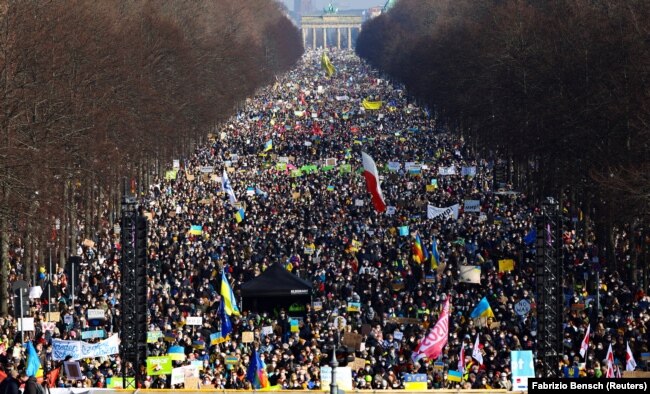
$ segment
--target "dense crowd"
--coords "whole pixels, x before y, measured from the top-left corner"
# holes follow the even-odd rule
[[[253,348],[259,352],[271,385],[289,389],[320,389],[320,367],[328,363],[332,347],[346,332],[361,333],[364,345],[351,350],[356,358],[365,360],[363,367],[355,363],[352,377],[355,388],[404,388],[404,373],[426,373],[428,388],[511,388],[510,351],[536,349],[534,244],[526,241],[539,210],[521,193],[494,193],[493,180],[494,157],[481,158],[460,138],[435,121],[434,116],[408,99],[407,93],[360,61],[352,52],[330,52],[337,73],[329,78],[321,69],[319,52],[308,52],[297,67],[247,101],[235,116],[212,133],[209,146],[197,148],[192,157],[182,158],[174,175],[157,179],[143,195],[140,203],[149,217],[148,329],[165,333],[147,348],[150,356],[165,355],[175,344],[184,348],[186,361],[175,362],[175,367],[202,360],[201,384],[221,388],[251,388],[245,376]],[[566,315],[561,369],[568,375],[603,377],[606,351],[611,342],[616,362],[624,368],[628,341],[636,358],[648,349],[647,329],[649,298],[638,284],[623,282],[618,272],[608,270],[590,234],[586,234],[572,201],[564,199],[563,213],[568,218],[562,241],[567,275],[563,279]],[[78,255],[84,259],[74,306],[69,295],[70,281],[61,265],[44,274],[40,284],[51,276],[57,292],[53,308],[62,314],[53,331],[43,332],[40,324],[48,308],[47,297],[31,300],[37,329],[29,332],[47,372],[62,365],[52,359],[52,338],[79,339],[89,326],[86,309],[104,309],[107,337],[120,328],[119,234],[107,227],[90,247],[79,240]],[[243,304],[241,316],[231,316],[234,330],[227,342],[211,346],[209,334],[218,330],[222,269],[235,292],[274,263],[313,283],[315,307],[295,317],[289,310],[253,311]],[[85,380],[69,380],[62,371],[52,382],[54,386],[106,387],[111,378],[122,375],[119,355],[80,360]],[[439,360],[411,361],[412,352],[437,320],[443,303],[450,296],[449,342]],[[0,361],[6,372],[25,368],[25,350],[14,318],[0,318],[2,338]],[[395,211],[375,213],[360,170],[362,150],[372,156],[379,167],[385,200]],[[435,237],[441,259],[436,268],[412,259],[414,234],[418,234],[428,251]],[[232,217],[238,211],[221,188],[220,179],[225,169],[245,218],[240,223]],[[459,218],[427,219],[427,205],[446,207],[459,203]],[[462,265],[481,266],[481,284],[461,283],[459,276]],[[489,301],[495,318],[472,320],[469,314],[484,296]],[[140,387],[170,388],[170,376],[147,376]],[[11,281],[20,279],[22,249],[12,249]],[[447,372],[458,369],[461,346],[466,348],[462,382],[449,381]],[[591,339],[585,359],[578,354],[588,324],[591,328]],[[471,357],[477,332],[480,336],[483,365]],[[480,201],[481,214],[462,210],[465,199]],[[523,298],[531,303],[531,311],[520,316],[513,308]],[[202,327],[182,325],[187,316],[204,316]],[[383,101],[379,110],[363,110],[362,100]],[[499,270],[499,260],[513,259],[514,270]],[[425,164],[419,172],[405,171],[405,162]],[[455,175],[439,175],[439,166],[457,168]],[[346,318],[342,334],[333,323],[337,315]],[[242,332],[254,331],[255,341],[243,344]],[[290,330],[290,317],[301,318],[297,333]],[[361,303],[359,312],[347,312],[349,301]],[[476,167],[476,174],[461,175],[461,167]],[[388,162],[402,162],[401,170],[388,170]],[[410,234],[402,237],[397,229],[408,225]],[[203,226],[200,234],[189,233],[192,225]],[[617,251],[624,260],[630,251],[621,247]],[[229,356],[239,357],[235,364],[225,363]],[[315,163],[319,170],[299,169]],[[594,279],[597,269],[600,274],[600,288]],[[600,311],[595,311],[598,286]],[[273,326],[271,334],[261,327]]]

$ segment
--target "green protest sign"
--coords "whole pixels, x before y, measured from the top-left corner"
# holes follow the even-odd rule
[[[156,357],[147,357],[147,375],[151,376],[162,375],[167,375],[172,373],[172,361],[171,357],[167,356],[160,356]]]

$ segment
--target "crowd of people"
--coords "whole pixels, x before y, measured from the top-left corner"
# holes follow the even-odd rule
[[[356,389],[403,389],[405,374],[426,374],[428,388],[512,388],[511,350],[537,350],[538,332],[535,309],[535,244],[527,241],[539,210],[522,192],[495,192],[493,170],[497,157],[479,157],[463,139],[436,122],[435,116],[417,105],[399,85],[383,78],[351,52],[331,50],[329,54],[337,73],[329,77],[321,68],[321,53],[307,52],[298,66],[246,101],[234,117],[210,134],[210,144],[179,160],[178,168],[155,180],[139,201],[148,217],[148,330],[165,333],[147,345],[149,356],[166,355],[171,346],[182,346],[186,361],[174,361],[176,367],[201,361],[200,385],[222,389],[251,388],[246,372],[254,349],[259,355],[271,385],[287,389],[321,389],[321,367],[330,363],[332,345],[347,333],[361,334],[363,344],[348,351],[364,365],[353,362],[352,383]],[[569,376],[604,377],[604,358],[611,343],[616,363],[624,368],[627,343],[636,357],[648,350],[649,297],[637,283],[625,283],[598,253],[589,234],[584,235],[571,201],[565,199],[563,212],[568,218],[562,241],[566,275],[563,280],[565,320],[561,370]],[[120,330],[120,238],[113,228],[106,228],[92,244],[79,242],[78,254],[84,260],[73,305],[70,296],[71,284],[62,265],[42,275],[51,278],[57,293],[51,301],[47,297],[31,300],[36,330],[25,334],[33,340],[45,371],[58,371],[58,375],[48,377],[53,387],[107,387],[122,374],[119,355],[79,360],[84,379],[70,380],[52,357],[52,339],[78,340],[90,326],[87,309],[104,309],[106,337]],[[233,330],[227,342],[211,345],[209,334],[218,330],[222,270],[237,296],[241,286],[276,263],[313,284],[313,303],[297,316],[287,309],[263,311],[240,305],[241,316],[231,315]],[[25,369],[25,348],[13,316],[0,317],[0,363],[9,376]],[[412,360],[412,353],[436,322],[446,299],[451,305],[448,342],[438,360]],[[388,211],[378,214],[371,203],[361,165],[361,150],[371,155],[378,166]],[[413,244],[416,233],[429,253],[435,238],[439,254],[437,265],[413,259]],[[460,204],[459,217],[428,219],[427,206],[447,207]],[[469,316],[483,296],[488,300],[495,317],[475,320]],[[481,266],[480,284],[461,282],[460,269],[466,265]],[[147,376],[138,387],[171,388],[170,375]],[[47,308],[61,312],[55,327],[43,331]],[[461,348],[465,348],[461,382],[449,380],[449,371],[458,370]],[[225,171],[237,199],[234,203],[220,185]],[[591,329],[589,348],[584,358],[578,353],[588,325]],[[464,200],[479,200],[480,212],[463,212]],[[470,356],[478,333],[483,364]],[[183,324],[188,316],[203,316],[202,327]],[[531,311],[514,311],[521,299],[529,301]],[[380,109],[364,109],[363,101],[382,102]],[[499,260],[514,260],[513,269],[500,269]],[[254,332],[254,341],[243,343],[243,332]],[[405,169],[407,161],[421,164],[415,172]],[[442,176],[438,170],[454,166],[456,173]],[[12,265],[12,280],[20,279],[20,268]],[[290,319],[299,319],[299,330],[291,330]],[[349,302],[361,304],[359,310],[348,311]],[[241,221],[233,217],[240,207],[245,214]],[[339,315],[346,319],[344,328],[337,325]],[[191,226],[201,226],[200,234],[190,232]],[[11,254],[17,260],[22,252],[16,248]],[[389,162],[401,162],[401,168],[387,166]],[[477,169],[463,175],[463,166]],[[620,248],[621,258],[630,251]]]

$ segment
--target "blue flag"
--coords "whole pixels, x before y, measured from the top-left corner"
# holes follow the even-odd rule
[[[27,342],[27,360],[26,375],[29,377],[35,377],[38,371],[42,367],[37,353],[31,341]]]
[[[225,307],[223,298],[222,298],[219,310],[219,312],[221,323],[221,334],[222,338],[227,338],[229,334],[233,331],[231,321],[225,310]]]
[[[530,246],[530,245],[534,244],[537,236],[537,232],[536,229],[532,229],[524,238],[524,240],[525,244]]]

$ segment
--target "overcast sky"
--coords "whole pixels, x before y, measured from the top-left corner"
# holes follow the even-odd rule
[[[342,10],[351,9],[367,9],[379,5],[383,6],[387,0],[333,0],[332,2],[335,7]],[[317,10],[321,10],[329,4],[330,0],[312,0],[312,3],[316,11]],[[289,10],[293,10],[294,4],[294,0],[278,0],[285,4]]]

